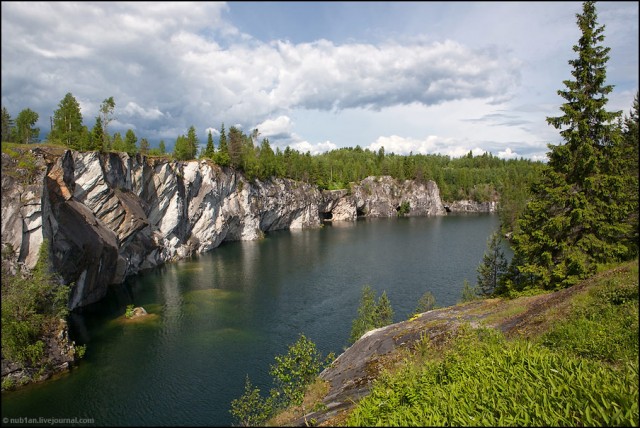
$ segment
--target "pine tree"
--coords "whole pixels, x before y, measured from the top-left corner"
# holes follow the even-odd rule
[[[487,244],[487,250],[484,255],[482,263],[477,268],[478,275],[477,279],[478,283],[477,285],[479,290],[482,295],[489,296],[499,289],[498,288],[503,276],[507,270],[508,264],[501,246],[501,237],[499,232],[494,232],[489,238]]]
[[[594,2],[584,2],[582,14],[577,14],[577,22],[582,34],[577,45],[573,47],[579,58],[568,61],[573,67],[572,75],[576,80],[564,80],[567,90],[559,90],[558,94],[567,101],[560,108],[564,115],[547,118],[548,123],[559,129],[565,143],[560,145],[549,145],[549,162],[540,181],[533,190],[532,200],[528,204],[519,223],[520,232],[513,237],[517,259],[524,263],[518,269],[521,275],[532,278],[545,289],[569,286],[595,271],[597,264],[628,258],[631,252],[621,238],[629,234],[629,225],[624,221],[629,215],[623,183],[624,179],[620,174],[621,141],[619,128],[614,121],[622,112],[606,112],[607,95],[614,87],[605,84],[609,48],[602,47],[604,26],[598,26]]]

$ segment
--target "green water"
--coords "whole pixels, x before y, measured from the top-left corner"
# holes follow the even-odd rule
[[[230,401],[242,394],[246,374],[264,393],[271,387],[268,369],[276,355],[285,353],[302,332],[325,354],[332,351],[339,355],[347,344],[352,321],[356,314],[362,286],[368,283],[379,294],[385,289],[395,312],[394,321],[408,319],[424,291],[432,291],[439,306],[453,305],[460,299],[464,278],[475,284],[476,269],[482,258],[488,237],[498,224],[497,215],[480,214],[440,217],[360,220],[354,223],[340,223],[313,230],[274,232],[261,241],[226,243],[207,254],[189,260],[166,265],[135,277],[116,289],[90,312],[73,317],[75,339],[88,345],[86,356],[79,366],[61,378],[2,395],[2,418],[91,418],[94,426],[230,426],[233,421],[228,413]],[[123,315],[128,302],[143,307],[152,315],[141,322],[125,322]]]

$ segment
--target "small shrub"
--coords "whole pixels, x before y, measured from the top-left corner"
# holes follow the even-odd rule
[[[132,318],[134,314],[134,306],[133,304],[129,304],[126,308],[125,315],[126,318]]]

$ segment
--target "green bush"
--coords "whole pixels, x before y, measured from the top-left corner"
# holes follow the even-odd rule
[[[134,305],[132,304],[128,304],[125,311],[125,317],[128,318],[132,318],[134,314]]]
[[[2,299],[1,306],[2,328],[2,352],[3,356],[14,362],[36,366],[41,364],[44,357],[44,344],[42,340],[57,323],[59,319],[67,317],[68,312],[67,305],[70,288],[60,284],[58,278],[52,273],[48,259],[49,253],[49,242],[45,240],[40,247],[38,261],[32,272],[18,272],[15,276],[3,271],[2,280]]]

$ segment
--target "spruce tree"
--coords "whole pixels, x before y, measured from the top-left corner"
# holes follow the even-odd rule
[[[14,126],[14,122],[10,115],[8,111],[5,107],[2,107],[1,112],[1,121],[2,119],[1,127],[1,138],[2,142],[12,142],[12,130]]]
[[[488,240],[487,246],[487,250],[484,255],[482,263],[477,268],[478,275],[477,279],[478,283],[478,289],[482,295],[489,296],[498,290],[503,276],[507,270],[508,264],[501,246],[501,237],[499,232],[494,232]]]
[[[214,147],[212,134],[209,130],[207,144],[204,152],[202,156],[202,157],[210,159],[213,159],[215,155],[215,151]]]
[[[220,165],[224,167],[225,166],[229,166],[230,162],[230,158],[228,144],[224,124],[221,125],[219,143],[219,147],[216,158],[216,162]]]
[[[574,79],[564,81],[565,89],[557,92],[566,102],[560,106],[561,116],[547,118],[547,122],[559,130],[565,144],[549,145],[549,162],[540,181],[533,187],[533,194],[519,222],[520,230],[514,237],[516,259],[523,264],[517,268],[522,277],[533,278],[537,285],[548,289],[569,286],[595,271],[598,264],[628,258],[630,251],[621,238],[629,234],[629,225],[625,221],[629,208],[620,168],[621,146],[620,128],[614,122],[621,112],[610,112],[605,109],[607,98],[614,86],[605,84],[609,48],[602,46],[604,26],[599,26],[594,2],[584,2],[582,14],[577,14],[577,23],[582,35],[573,49],[579,57],[569,61]]]

